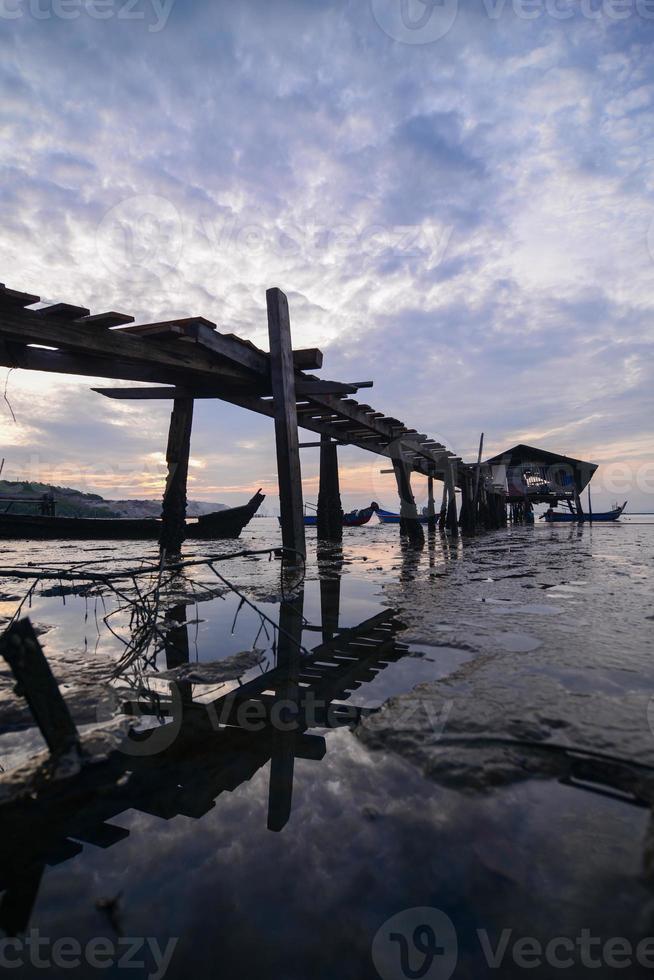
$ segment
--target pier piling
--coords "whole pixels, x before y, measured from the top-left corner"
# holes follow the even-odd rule
[[[282,538],[283,546],[303,558],[306,554],[301,477],[295,387],[295,374],[287,296],[275,286],[266,292],[270,351],[270,362],[276,444]]]
[[[411,488],[410,477],[410,470],[403,457],[401,447],[397,447],[393,452],[392,462],[400,498],[400,533],[407,536],[412,544],[420,546],[424,544],[424,535],[422,527],[418,519],[418,514],[414,496]]]
[[[317,513],[317,533],[319,539],[339,543],[342,539],[342,510],[339,481],[337,445],[328,435],[322,435],[320,442],[320,471]]]
[[[168,469],[167,479],[162,508],[162,527],[160,537],[160,549],[168,555],[178,555],[186,536],[187,484],[194,402],[192,398],[175,398],[170,423],[166,458]]]

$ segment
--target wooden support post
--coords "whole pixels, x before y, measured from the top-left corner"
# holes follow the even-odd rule
[[[288,303],[285,295],[279,288],[270,288],[266,292],[271,368],[271,378],[273,399],[282,536],[283,546],[303,559],[306,554],[302,491],[293,360]]]
[[[166,459],[168,467],[167,480],[162,509],[163,524],[160,537],[160,550],[169,555],[178,555],[186,536],[187,484],[194,402],[192,398],[179,398],[174,400],[170,423]]]
[[[428,526],[429,530],[434,530],[436,522],[435,515],[434,486],[434,477],[431,475],[428,476],[428,501],[427,506]]]
[[[446,473],[448,496],[448,500],[446,522],[447,527],[453,536],[458,536],[458,529],[457,508],[455,486],[455,481],[453,469],[453,464],[448,463],[446,469]]]
[[[319,539],[339,543],[342,539],[342,508],[340,494],[338,466],[337,444],[331,440],[330,436],[322,435],[320,445],[320,476],[317,515],[317,534]]]
[[[582,502],[580,493],[578,487],[575,490],[575,495],[576,513],[580,515],[584,514]]]
[[[463,533],[471,533],[472,501],[472,496],[470,492],[470,481],[465,474],[462,481],[462,496],[461,507],[459,517],[460,526]]]
[[[403,457],[401,448],[393,450],[393,464],[400,500],[400,533],[407,536],[412,543],[419,546],[424,545],[424,535],[422,527],[418,519],[418,513],[410,482],[410,470]]]
[[[79,739],[76,727],[61,693],[29,619],[25,618],[13,624],[0,639],[0,653],[8,663],[17,682],[16,693],[25,699],[47,745],[52,755],[60,755],[73,749],[79,749]]]

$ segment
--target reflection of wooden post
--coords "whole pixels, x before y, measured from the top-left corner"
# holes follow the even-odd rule
[[[428,501],[427,506],[428,526],[431,531],[435,528],[435,512],[434,489],[434,477],[430,474],[428,477]]]
[[[320,477],[317,516],[317,533],[319,539],[337,542],[342,541],[342,511],[339,482],[337,444],[328,436],[322,434],[320,444]]]
[[[169,554],[178,554],[186,536],[187,481],[194,402],[192,398],[175,398],[171,416],[166,457],[168,472],[162,510],[163,524],[160,537],[160,549]]]
[[[276,287],[266,292],[271,366],[271,378],[273,399],[282,535],[283,546],[304,557],[306,553],[304,526],[301,475],[298,440],[294,371],[288,304],[285,294]]]
[[[284,711],[278,716],[276,712],[273,718],[280,718],[285,727],[291,728],[294,706],[299,713],[299,667],[301,655],[301,643],[303,620],[303,606],[304,594],[301,590],[294,598],[281,602],[277,652],[277,667],[284,671],[284,680],[275,686],[276,701],[284,703]],[[273,732],[269,792],[268,829],[280,832],[288,821],[291,812],[296,738],[298,730],[282,730],[278,728]]]
[[[188,627],[186,623],[187,617],[187,604],[180,604],[165,611],[165,619],[167,626],[164,642],[166,658],[166,668],[169,670],[189,663],[189,644]],[[176,682],[183,702],[192,702],[192,685],[189,681]]]
[[[439,530],[444,532],[446,525],[447,506],[448,494],[448,486],[446,472],[443,475],[443,488],[440,511],[439,518]]]
[[[411,489],[409,468],[403,457],[402,450],[399,446],[393,450],[393,465],[400,501],[400,533],[409,537],[411,542],[418,545],[424,544],[424,534],[419,520],[414,496]]]
[[[327,642],[332,639],[339,630],[341,577],[340,568],[333,574],[321,574],[320,581],[321,615],[322,637],[323,642]]]

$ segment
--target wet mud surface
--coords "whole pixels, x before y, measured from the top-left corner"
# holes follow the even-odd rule
[[[9,815],[7,825],[20,843],[0,884],[4,912],[16,912],[15,888],[38,872],[27,921],[51,937],[144,936],[178,940],[165,976],[366,978],[380,975],[371,954],[374,937],[387,918],[407,909],[432,906],[450,916],[458,938],[456,977],[494,976],[478,933],[484,929],[495,949],[504,929],[518,937],[577,937],[582,929],[635,942],[654,933],[653,847],[650,827],[654,738],[651,727],[654,525],[603,528],[516,527],[461,543],[436,535],[419,554],[401,546],[395,529],[380,526],[346,533],[342,552],[325,552],[317,562],[313,541],[303,587],[301,643],[306,655],[362,624],[373,624],[350,641],[364,660],[343,689],[331,683],[335,708],[349,708],[351,717],[326,728],[322,716],[298,738],[293,765],[279,784],[280,744],[264,734],[187,728],[159,754],[125,758],[72,808],[62,793],[50,805],[50,829],[45,832],[37,801]],[[198,705],[229,693],[279,666],[274,631],[283,597],[278,564],[262,556],[218,565],[239,596],[201,565],[168,591],[164,604],[172,643],[141,671],[116,676],[130,624],[117,599],[51,581],[36,587],[27,608],[75,721],[84,732],[119,722],[121,704],[137,682],[165,694],[173,678]],[[0,759],[9,779],[43,743],[3,664],[0,670]],[[276,522],[257,520],[236,546],[262,548],[277,544]],[[31,583],[7,578],[1,584],[0,616],[9,619]],[[38,548],[9,544],[3,566],[39,562]],[[324,683],[345,660],[327,653],[306,671]],[[113,547],[74,550],[75,561],[113,562]],[[523,976],[508,944],[499,975]],[[371,659],[368,634],[380,644],[387,628],[386,653]],[[164,716],[139,719],[140,728],[167,727]],[[70,543],[47,556],[52,562],[70,559]],[[141,558],[132,542],[120,550],[120,558]],[[621,975],[652,975],[635,962]],[[109,734],[104,747],[110,758],[120,740]],[[113,634],[102,621],[114,601]],[[594,976],[616,974],[602,961]],[[101,846],[97,827],[112,827]],[[578,960],[567,975],[586,975]],[[42,975],[29,965],[21,975]]]

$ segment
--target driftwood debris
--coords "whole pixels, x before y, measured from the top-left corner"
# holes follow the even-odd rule
[[[0,638],[0,653],[9,665],[17,682],[16,694],[25,698],[47,745],[51,753],[58,756],[79,748],[78,732],[29,619],[25,618],[11,625]]]

